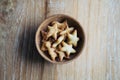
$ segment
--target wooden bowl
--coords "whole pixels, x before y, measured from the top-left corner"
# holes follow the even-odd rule
[[[59,64],[63,63],[66,63],[71,61],[75,59],[80,55],[82,50],[84,46],[85,41],[85,37],[84,32],[81,25],[80,24],[80,23],[73,18],[69,16],[62,14],[58,14],[51,16],[44,20],[38,28],[37,33],[36,31],[36,36],[35,41],[37,49],[40,55],[46,60],[52,63],[61,63]],[[53,61],[51,60],[49,55],[43,52],[40,47],[41,47],[41,42],[42,36],[41,35],[41,31],[45,30],[52,21],[56,21],[56,20],[60,22],[64,22],[62,21],[67,20],[69,26],[75,27],[73,28],[77,30],[77,36],[78,36],[80,40],[79,39],[78,44],[76,48],[75,47],[76,53],[75,54],[71,54],[70,57],[70,59],[63,59],[63,61]]]

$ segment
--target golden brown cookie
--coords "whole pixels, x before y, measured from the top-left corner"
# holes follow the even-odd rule
[[[57,24],[52,25],[54,26],[48,26],[48,30],[47,37],[48,38],[52,36],[56,41],[57,37],[57,33],[61,30],[58,29]]]
[[[52,60],[54,61],[57,56],[57,55],[54,48],[51,47],[51,43],[52,42],[49,41],[45,42],[45,43],[48,50],[49,55],[50,55]]]
[[[52,47],[57,47],[57,45],[59,45],[64,39],[64,35],[63,35],[59,37],[55,43],[53,43]]]
[[[75,53],[76,51],[77,50],[73,49],[71,43],[70,45],[65,42],[62,42],[63,47],[60,49],[61,51],[66,52],[68,58],[71,53]]]
[[[75,31],[71,34],[68,34],[68,43],[71,44],[76,47],[77,45],[77,43],[79,39],[77,36],[77,30],[73,30]]]

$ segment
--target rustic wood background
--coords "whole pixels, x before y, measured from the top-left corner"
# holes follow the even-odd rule
[[[0,80],[120,80],[120,0],[0,0]],[[77,19],[81,24],[82,25],[85,32],[86,41],[84,49],[81,54],[79,58],[78,58],[74,61],[70,63],[62,65],[56,65],[49,63],[42,58],[38,53],[35,46],[35,39],[34,41],[36,31],[41,22],[47,17],[54,14],[60,14],[58,13],[66,14],[71,16]]]

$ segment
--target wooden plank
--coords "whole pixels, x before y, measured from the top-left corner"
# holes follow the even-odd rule
[[[48,79],[51,80],[74,80],[75,75],[74,72],[75,74],[74,70],[75,70],[74,66],[74,62],[71,63],[62,65],[57,65],[45,64],[45,67],[43,75],[43,79],[48,80]],[[74,3],[74,0],[71,0],[71,2],[68,0],[63,1],[57,0],[48,0],[47,4],[48,3],[47,13],[48,11],[47,16],[50,16],[54,14],[61,14],[59,13],[64,14],[62,13],[66,14],[70,14],[72,16],[76,16],[76,13],[78,12],[74,13],[71,12],[73,11],[73,12],[75,11],[73,10],[78,11],[76,10],[75,9],[75,5],[77,4],[76,0]],[[74,6],[74,7],[72,6],[73,4]],[[45,76],[50,76],[48,77]],[[69,1],[69,5],[68,3]]]
[[[113,1],[113,0],[110,2],[109,1],[108,7],[109,5],[108,12],[109,10],[108,18],[108,22],[107,31],[108,29],[107,36],[107,50],[106,48],[107,54],[107,60],[108,64],[107,68],[108,76],[107,74],[108,78],[108,79],[115,80],[119,80],[120,78],[119,73],[120,75],[120,61],[119,63],[120,59],[120,43],[117,42],[120,41],[120,37],[119,33],[120,27],[119,28],[120,24],[119,22],[120,20],[120,16],[118,16],[120,13],[120,6],[119,8],[120,1],[118,0]]]
[[[57,76],[61,76],[57,78],[59,79],[58,80],[62,78],[63,80],[66,79],[73,80],[73,79],[77,80],[81,79],[82,80],[86,79],[97,80],[115,79],[119,79],[119,77],[114,78],[115,76],[115,72],[109,72],[110,70],[114,71],[115,70],[110,68],[108,72],[107,70],[108,66],[113,66],[112,65],[108,64],[112,62],[109,60],[107,60],[110,52],[108,54],[107,50],[108,44],[107,38],[108,40],[108,35],[105,33],[109,32],[108,20],[112,18],[110,16],[113,16],[112,12],[111,15],[109,16],[107,15],[111,12],[109,8],[111,8],[111,5],[115,5],[115,4],[119,5],[118,1],[112,1],[111,4],[109,0],[105,1],[101,0],[102,1],[96,0],[98,1],[92,0],[88,0],[70,1],[66,1],[68,0],[63,1],[49,0],[48,11],[48,15],[56,14],[58,13],[62,13],[70,15],[79,20],[83,26],[84,29],[86,34],[86,45],[84,50],[81,56],[74,62],[63,66],[57,66]],[[117,6],[118,7],[113,7],[113,10],[120,8]],[[119,10],[115,13],[119,14]],[[116,37],[114,37],[114,40],[116,40]],[[109,46],[115,46],[113,44]],[[111,30],[114,28],[112,27],[111,27]],[[112,50],[113,50],[113,48],[109,48]],[[70,67],[72,69],[69,69],[69,65]],[[115,71],[118,73],[120,72]],[[109,31],[111,32],[112,34],[112,31]],[[112,53],[115,54],[115,52]],[[74,73],[73,74],[73,75],[70,74]],[[113,77],[113,78],[110,77],[114,76]],[[112,24],[111,22],[110,24]],[[45,74],[47,74],[46,72]],[[107,78],[106,76],[107,74]],[[59,5],[60,4],[62,5]],[[117,60],[118,62],[118,59]],[[115,68],[116,70],[116,67]],[[61,73],[62,72],[64,73]],[[64,77],[61,77],[62,76]]]
[[[0,29],[2,32],[1,34],[4,38],[1,39],[1,45],[4,45],[2,46],[1,47],[0,62],[2,62],[0,68],[0,73],[1,75],[0,80],[13,80],[11,79],[20,80],[27,80],[34,79],[36,80],[41,78],[42,66],[43,60],[39,55],[36,50],[34,42],[35,33],[37,28],[43,20],[45,17],[44,12],[45,14],[45,8],[44,10],[45,4],[46,3],[42,0],[33,1],[31,0],[19,0],[14,3],[16,6],[14,7],[12,6],[13,9],[10,13],[10,11],[7,12],[6,10],[7,15],[6,13],[5,18],[6,22],[3,27],[2,25]],[[12,5],[13,0],[3,0],[3,1],[7,2],[8,5],[4,6],[8,8],[9,8],[9,5]],[[3,14],[4,14],[4,12],[0,12]],[[3,9],[5,9],[4,7]]]

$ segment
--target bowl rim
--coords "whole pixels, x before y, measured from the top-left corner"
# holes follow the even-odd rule
[[[39,54],[46,60],[51,63],[58,64],[63,64],[68,63],[73,61],[80,56],[80,52],[81,54],[85,45],[85,33],[83,28],[80,23],[81,22],[79,22],[74,18],[68,15],[64,14],[55,14],[53,15],[52,15],[43,20],[39,26],[36,31],[35,38],[35,45]],[[56,16],[60,16],[58,17],[64,16],[69,18],[73,20],[78,23],[78,24],[82,30],[84,38],[84,41],[80,51],[77,56],[74,57],[74,58],[64,62],[60,61],[62,62],[53,61],[49,59],[44,55],[43,56],[44,53],[40,48],[38,43],[37,42],[38,35],[40,34],[41,27],[49,18],[56,17]]]

